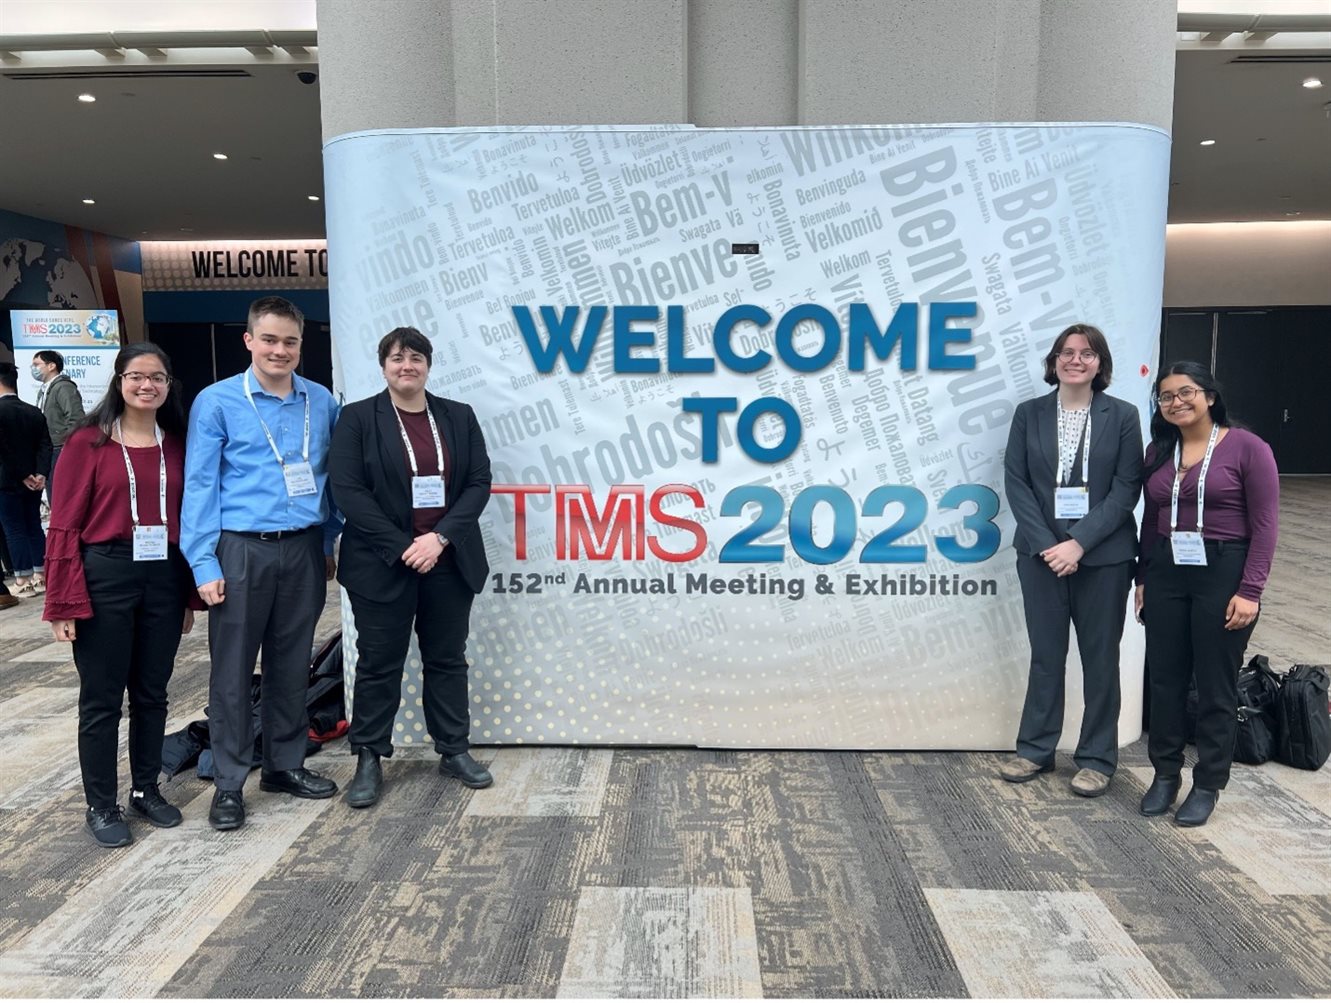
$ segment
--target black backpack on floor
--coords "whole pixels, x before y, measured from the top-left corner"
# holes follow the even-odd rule
[[[1234,761],[1257,766],[1268,761],[1277,754],[1279,742],[1279,723],[1275,714],[1280,692],[1280,676],[1271,670],[1266,656],[1257,655],[1239,672],[1238,685],[1239,704]]]
[[[1331,755],[1331,714],[1328,709],[1328,692],[1331,682],[1323,666],[1295,665],[1284,677],[1276,707],[1279,731],[1279,743],[1276,758],[1281,764],[1308,770],[1318,770]]]

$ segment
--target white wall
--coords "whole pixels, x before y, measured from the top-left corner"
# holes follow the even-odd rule
[[[1164,305],[1168,307],[1331,305],[1331,221],[1290,221],[1183,224],[1171,224],[1167,229]]]

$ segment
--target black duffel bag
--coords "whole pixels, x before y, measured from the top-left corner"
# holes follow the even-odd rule
[[[1238,685],[1239,705],[1234,760],[1241,763],[1259,765],[1268,761],[1277,754],[1279,743],[1279,723],[1276,712],[1281,687],[1280,676],[1271,670],[1266,656],[1257,655],[1239,672]]]
[[[1277,704],[1279,741],[1276,759],[1283,764],[1302,769],[1317,770],[1331,757],[1331,715],[1328,708],[1328,693],[1331,683],[1325,666],[1295,665],[1284,675]]]

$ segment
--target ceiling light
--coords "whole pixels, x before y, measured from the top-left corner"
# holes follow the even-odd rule
[[[224,153],[217,152],[212,155],[214,160],[224,161],[228,159],[228,155]]]
[[[77,99],[79,102],[86,103],[92,103],[96,101],[95,95],[89,93],[79,94]],[[1306,81],[1304,86],[1307,86]]]
[[[91,198],[86,198],[82,200],[83,204],[90,205],[95,204],[95,200]]]
[[[1213,139],[1205,139],[1201,141],[1199,145],[1204,146],[1210,146],[1215,145],[1216,141]]]
[[[316,202],[320,201],[320,196],[316,195],[308,195],[307,198],[310,201]]]
[[[1288,217],[1292,217],[1301,215],[1301,211],[1288,211],[1284,214]]]
[[[1307,89],[1319,89],[1324,85],[1318,77],[1308,77],[1302,81],[1302,86]]]

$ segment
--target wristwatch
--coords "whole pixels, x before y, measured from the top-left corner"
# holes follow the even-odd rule
[[[433,535],[435,535],[437,539],[440,543],[442,547],[446,548],[449,543],[448,539],[443,535],[437,532]]]

